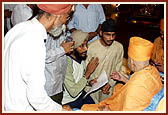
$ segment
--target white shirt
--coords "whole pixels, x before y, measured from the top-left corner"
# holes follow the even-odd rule
[[[68,104],[66,103],[72,102],[79,98],[79,97],[82,93],[83,90],[86,85],[87,81],[83,76],[85,72],[86,66],[84,61],[83,61],[80,63],[76,61],[73,58],[72,60],[69,56],[66,58],[72,62],[72,64],[70,63],[67,64],[67,69],[64,83],[65,91],[63,93],[63,97],[62,104]],[[73,93],[73,96],[70,94]]]
[[[4,61],[5,59],[4,66],[4,106],[6,111],[31,111],[35,110],[44,111],[55,111],[60,110],[62,109],[61,105],[60,105],[56,103],[49,97],[48,97],[46,92],[44,88],[45,82],[45,77],[44,73],[45,65],[46,51],[44,41],[47,37],[46,30],[44,27],[37,19],[33,18],[32,20],[25,22],[23,22],[17,25],[10,30],[6,35],[4,39],[5,39],[5,54]]]
[[[21,22],[26,21],[32,17],[33,16],[33,12],[31,8],[25,4],[18,4],[18,6],[17,4],[13,10],[11,17],[11,21],[13,25],[13,26]]]

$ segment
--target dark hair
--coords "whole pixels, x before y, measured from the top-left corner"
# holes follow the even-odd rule
[[[109,19],[105,21],[104,21],[101,27],[102,32],[116,32],[116,25],[114,20],[113,19]]]

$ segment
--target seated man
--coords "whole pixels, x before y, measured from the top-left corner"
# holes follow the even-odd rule
[[[84,62],[85,58],[86,60],[87,53],[87,49],[88,49],[87,45],[87,41],[89,37],[89,34],[80,30],[77,30],[73,32],[70,37],[72,38],[75,43],[74,47],[74,51],[68,56],[67,57],[67,68],[65,77],[64,86],[65,91],[63,93],[63,97],[62,104],[67,105],[68,105],[72,108],[78,108],[80,109],[83,104],[93,104],[94,102],[92,98],[89,95],[84,98],[83,97],[86,93],[84,90],[87,84],[87,80],[96,68],[98,64],[98,58],[92,59],[89,64],[85,67],[86,66]]]
[[[83,106],[82,105],[82,110],[86,111],[89,110],[95,110],[93,111],[100,110],[121,111],[142,111],[147,107],[149,106],[152,98],[155,95],[162,89],[163,85],[162,85],[160,76],[158,70],[154,67],[148,64],[152,53],[153,45],[152,43],[147,40],[137,37],[132,37],[130,39],[128,51],[128,65],[130,69],[134,72],[129,80],[122,80],[126,82],[125,83],[118,91],[112,93],[114,94],[109,98],[103,101],[98,104],[87,104]]]

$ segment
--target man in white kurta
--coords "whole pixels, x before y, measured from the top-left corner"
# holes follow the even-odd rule
[[[93,57],[98,57],[99,61],[99,65],[98,66],[91,76],[90,75],[89,81],[97,77],[98,77],[104,70],[109,78],[109,82],[102,88],[91,94],[91,96],[94,100],[96,104],[97,103],[111,96],[113,89],[114,84],[115,86],[116,81],[110,79],[110,74],[115,71],[121,71],[122,62],[123,58],[123,53],[124,53],[122,44],[114,40],[115,38],[116,27],[115,26],[114,20],[106,20],[102,25],[100,33],[101,37],[102,38],[95,41],[88,46],[88,51],[87,55],[88,55],[86,62],[87,63]],[[87,86],[84,90],[88,91],[90,87]]]
[[[71,5],[65,4],[67,5],[60,5],[54,4],[50,5],[44,4],[37,7],[45,11],[37,19],[35,18],[29,21],[21,23],[17,25],[10,30],[5,37],[4,52],[4,96],[4,109],[7,111],[58,111],[62,109],[62,106],[56,103],[49,97],[48,97],[46,92],[44,88],[45,82],[45,78],[44,71],[45,65],[46,51],[44,41],[47,37],[47,31],[48,31],[55,26],[55,24],[61,23],[57,20],[61,19],[57,17],[59,10],[59,15],[67,13],[71,10]],[[48,16],[49,14],[51,14],[49,19]],[[65,20],[67,18],[64,14]],[[44,9],[45,6],[48,9]],[[62,23],[65,23],[62,19]]]

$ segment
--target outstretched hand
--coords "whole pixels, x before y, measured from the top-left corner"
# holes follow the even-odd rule
[[[110,78],[111,78],[118,81],[124,82],[124,83],[128,82],[128,78],[127,78],[121,74],[122,73],[115,71],[117,72],[113,72],[110,76]]]
[[[99,61],[97,57],[96,56],[95,60],[93,56],[87,66],[85,76],[87,80],[93,72],[94,72],[97,67],[99,63]]]
[[[111,76],[110,74],[110,78],[111,78],[118,81],[123,81],[123,77],[122,76],[119,72],[115,71],[116,72],[112,72]]]

